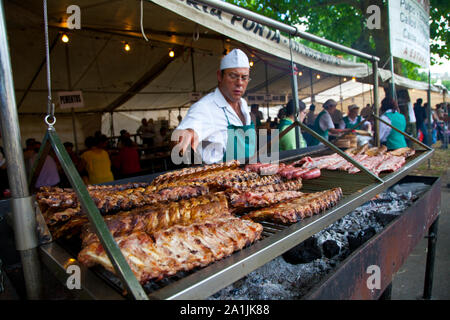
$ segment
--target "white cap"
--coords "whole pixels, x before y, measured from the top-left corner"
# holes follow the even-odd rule
[[[355,109],[359,109],[359,106],[355,105],[357,104],[353,104],[349,106],[348,105],[348,109],[349,111]]]
[[[220,70],[222,70],[230,68],[250,68],[249,61],[247,56],[242,50],[238,49],[234,49],[224,57],[222,58],[220,66]]]

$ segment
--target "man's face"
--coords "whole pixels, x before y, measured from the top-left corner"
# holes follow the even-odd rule
[[[234,103],[239,101],[244,94],[250,79],[249,76],[249,68],[230,68],[228,69],[224,69],[223,72],[220,69],[217,73],[219,88],[222,93],[227,101]]]
[[[359,109],[357,108],[353,108],[355,109],[351,109],[349,112],[349,116],[352,118],[355,118],[358,114]]]

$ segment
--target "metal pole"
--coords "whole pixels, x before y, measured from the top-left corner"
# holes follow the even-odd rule
[[[392,54],[390,58],[391,76],[391,97],[394,101],[396,99],[395,84],[394,66],[394,60]]]
[[[291,42],[292,40],[293,39],[289,38],[290,43],[289,43],[291,55],[291,80],[292,94],[293,100],[295,107],[295,112],[294,119],[295,117],[295,122],[299,122],[298,114],[299,110],[298,99],[298,89],[297,76],[295,72],[295,65],[292,58],[292,46]],[[295,128],[296,145],[296,149],[300,149],[300,129],[297,125]]]
[[[193,49],[191,49],[191,62],[192,70],[193,86],[193,91],[195,92],[197,91],[196,84],[195,70],[194,63]]]
[[[351,48],[342,45],[299,30],[295,27],[290,26],[272,19],[235,5],[218,0],[197,0],[196,2],[212,6],[235,15],[246,18],[256,22],[262,24],[289,34],[293,36],[296,36],[334,49],[372,61],[379,61],[379,58]]]
[[[431,69],[429,68],[428,78],[428,82],[427,99],[428,105],[427,109],[428,123],[427,129],[428,133],[428,139],[427,143],[431,148],[432,142],[432,121],[431,102]]]
[[[343,101],[342,90],[342,86],[341,79],[339,76],[339,82],[340,96],[341,112],[343,112]]]
[[[372,61],[373,75],[373,83],[374,105],[374,109],[373,111],[376,117],[374,121],[374,134],[375,146],[380,147],[379,126],[379,119],[378,121],[379,113],[379,102],[378,81],[378,62],[376,61]]]
[[[310,73],[310,81],[311,97],[311,104],[315,104],[314,90],[313,87],[313,80],[312,69],[309,69]]]
[[[430,300],[432,295],[433,276],[434,268],[435,257],[437,237],[439,216],[429,228],[428,237],[427,235],[428,241],[428,245],[425,276],[424,286],[423,299]]]
[[[269,94],[268,79],[268,71],[267,62],[264,61],[265,69],[265,84],[266,94]],[[269,102],[267,102],[266,106],[267,108],[268,116],[270,115],[269,108]]]
[[[37,249],[38,243],[36,231],[36,222],[32,203],[32,199],[29,193],[23,155],[18,117],[15,97],[12,73],[7,37],[7,33],[4,15],[4,10],[3,1],[0,0],[0,97],[0,111],[1,127],[6,160],[7,160],[7,170],[10,188],[12,197],[11,201],[12,207],[12,217],[16,246],[20,253],[25,281],[26,290],[28,299],[40,299],[42,290],[41,272]]]

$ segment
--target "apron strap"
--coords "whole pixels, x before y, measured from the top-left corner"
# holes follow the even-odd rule
[[[228,117],[226,113],[225,108],[222,108],[222,109],[227,120],[228,127],[229,126],[230,126],[229,118]]]

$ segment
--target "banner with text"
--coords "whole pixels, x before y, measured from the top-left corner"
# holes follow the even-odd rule
[[[391,54],[396,57],[404,59],[417,64],[425,68],[429,67],[430,60],[429,37],[430,39],[429,24],[429,0],[389,0],[389,16],[390,36]]]

